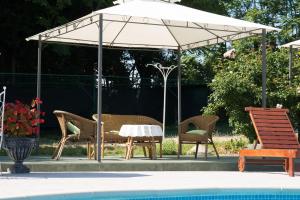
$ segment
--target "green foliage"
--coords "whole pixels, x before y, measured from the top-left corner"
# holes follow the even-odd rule
[[[244,138],[240,137],[241,138],[234,138],[227,141],[217,142],[215,142],[216,147],[219,153],[222,154],[235,154],[239,152],[239,150],[244,149],[249,143],[249,141]]]
[[[183,65],[182,70],[182,79],[188,80],[191,81],[195,81],[199,82],[200,81],[203,83],[207,83],[211,82],[212,79],[214,74],[212,68],[208,65],[202,64],[199,59],[197,55],[193,54],[186,54],[182,56],[181,60]]]
[[[178,144],[177,144],[176,140],[172,139],[167,139],[163,140],[163,155],[176,155],[177,153],[177,148]],[[157,153],[159,153],[159,151],[158,151],[159,149],[157,149]]]
[[[227,12],[223,3],[219,0],[200,0],[202,1],[196,0],[181,0],[180,4],[183,5],[198,9],[205,11],[211,12],[224,15],[228,13]]]
[[[252,50],[254,51],[243,52],[239,52],[235,60],[219,60],[214,66],[216,74],[214,79],[210,86],[213,91],[209,98],[209,104],[204,110],[205,113],[216,113],[225,112],[229,120],[229,124],[233,129],[233,134],[246,134],[251,140],[255,135],[248,114],[244,110],[245,107],[250,106],[261,106],[262,95],[261,70],[261,51]],[[283,105],[283,107],[290,109],[291,115],[296,123],[298,117],[299,107],[296,89],[300,82],[299,76],[300,70],[299,64],[297,61],[293,69],[294,77],[293,84],[289,87],[288,74],[288,58],[286,49],[277,50],[273,52],[271,49],[268,49],[267,56],[267,107],[275,107],[278,103]]]

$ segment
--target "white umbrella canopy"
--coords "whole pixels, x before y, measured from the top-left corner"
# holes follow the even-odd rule
[[[299,48],[300,46],[300,40],[297,40],[289,43],[287,43],[283,45],[281,45],[281,47],[285,47],[289,48],[291,46],[294,48]]]
[[[279,29],[263,25],[214,14],[195,9],[175,4],[155,0],[133,0],[122,4],[93,12],[90,14],[61,26],[48,30],[25,39],[28,40],[39,40],[37,83],[37,97],[40,97],[41,83],[41,65],[42,43],[48,42],[59,43],[68,43],[76,45],[91,45],[98,46],[98,78],[102,77],[102,46],[134,48],[178,49],[178,125],[181,120],[181,74],[180,54],[181,50],[191,49],[227,41],[231,41],[243,38],[257,34],[263,34],[262,47],[262,54],[263,104],[264,107],[266,103],[266,60],[265,35],[267,31],[278,31]],[[97,161],[101,160],[100,144],[101,138],[101,118],[102,88],[99,80],[98,85],[98,92],[97,111],[98,115],[97,132]]]
[[[183,50],[195,48],[226,41],[230,41],[250,36],[254,34],[261,34],[262,29],[269,31],[280,30],[275,28],[211,13],[171,3],[156,1],[146,1],[136,0],[93,12],[90,14],[61,26],[51,29],[28,38],[25,40],[39,40],[39,34],[42,42],[55,42],[79,44],[98,45],[99,37],[99,14],[103,13],[103,45],[111,47],[155,48],[179,49]]]
[[[282,47],[289,48],[289,76],[288,74],[289,82],[290,87],[292,83],[292,75],[293,59],[293,49],[300,48],[300,40],[298,40],[294,41],[280,46]]]

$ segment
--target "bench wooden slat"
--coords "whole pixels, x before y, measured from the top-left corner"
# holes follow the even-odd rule
[[[257,127],[258,131],[265,131],[280,132],[291,132],[291,128],[283,127],[285,128],[280,128],[274,127],[276,128],[270,127]]]
[[[261,115],[266,116],[264,115],[273,116],[284,116],[285,114],[285,112],[268,111],[251,111],[253,115]]]
[[[256,126],[259,127],[268,127],[273,128],[271,127],[278,128],[289,128],[290,130],[291,126],[289,123],[282,124],[274,123],[256,123]]]
[[[279,136],[269,135],[266,136],[264,135],[259,136],[262,138],[260,139],[266,140],[264,139],[269,139],[274,140],[272,139],[281,140],[279,141],[284,140],[294,140],[294,136],[290,135]]]
[[[271,139],[264,139],[264,143],[262,144],[280,144],[278,145],[283,144],[294,145],[298,145],[298,143],[294,140],[281,140],[275,139],[277,140]]]
[[[265,119],[270,120],[287,120],[286,116],[269,116],[257,115],[255,116],[255,114],[253,117],[256,121],[258,119],[262,119],[267,120]]]
[[[256,119],[255,122],[258,123],[269,123],[284,124],[289,124],[289,122],[285,119],[280,119],[282,120],[278,119],[280,120],[272,119]]]
[[[264,143],[263,148],[268,149],[298,149],[299,147],[299,145],[293,145],[281,144],[283,145],[279,144],[265,144]]]

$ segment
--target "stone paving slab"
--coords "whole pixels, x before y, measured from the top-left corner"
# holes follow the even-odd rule
[[[142,157],[138,157],[128,160],[118,157],[107,157],[100,163],[94,160],[89,160],[85,158],[81,157],[62,157],[60,161],[53,160],[48,157],[39,157],[31,156],[25,163],[31,170],[33,172],[50,172],[73,171],[237,171],[237,157],[221,157],[220,159],[214,158],[208,158],[207,160],[201,159],[195,159],[192,157],[183,157],[179,159],[175,156],[165,156],[156,160],[150,160],[147,158]],[[9,158],[4,156],[5,157],[0,157],[1,168],[5,172],[7,168],[13,164]]]

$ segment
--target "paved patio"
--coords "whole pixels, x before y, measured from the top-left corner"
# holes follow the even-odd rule
[[[149,158],[141,157],[136,157],[127,161],[122,157],[110,157],[108,156],[100,163],[95,160],[89,160],[85,157],[63,157],[57,161],[52,159],[48,156],[32,156],[24,162],[31,170],[33,172],[72,172],[95,171],[238,171],[237,164],[238,157],[233,157],[223,156],[218,159],[214,156],[210,157],[206,160],[202,157],[196,159],[192,156],[183,156],[179,159],[175,156],[164,156],[155,160],[150,160]],[[251,165],[246,167],[246,170],[251,171],[274,171],[283,172],[283,166],[255,166]],[[5,173],[9,167],[14,163],[6,156],[0,156],[0,170]],[[299,163],[300,159],[297,159],[296,162]]]
[[[56,172],[69,171],[67,172],[76,171],[237,171],[237,157],[222,157],[218,160],[215,156],[209,157],[206,161],[201,157],[195,160],[193,156],[184,156],[177,160],[177,156],[163,156],[163,158],[159,158],[156,160],[150,160],[149,158],[141,157],[136,157],[130,160],[126,160],[121,157],[105,157],[101,163],[94,160],[89,160],[84,157],[62,157],[59,161],[53,160],[49,157],[32,156],[24,163],[34,172]],[[6,156],[0,156],[0,162],[2,171],[7,171],[5,170],[14,163]]]

